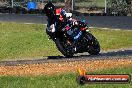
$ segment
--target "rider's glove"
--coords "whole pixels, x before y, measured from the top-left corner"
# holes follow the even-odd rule
[[[60,13],[62,14],[60,15],[64,15],[62,16],[66,15],[66,12],[63,8]]]

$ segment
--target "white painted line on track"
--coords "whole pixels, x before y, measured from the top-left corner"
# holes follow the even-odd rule
[[[23,23],[26,24],[36,24],[34,23]]]
[[[26,24],[30,24],[28,25],[33,24],[37,24],[35,23],[23,23]],[[48,24],[44,24],[42,25],[46,25]]]
[[[95,27],[88,27],[91,29],[95,28],[98,29],[111,30],[124,30],[122,29],[117,29],[111,28],[107,28]],[[127,29],[124,31],[132,31],[132,30]]]
[[[106,28],[94,27],[89,27],[89,29],[97,28],[98,29],[111,30],[123,30],[121,29],[116,29],[112,28],[114,29],[110,28]],[[30,24],[28,25],[33,24],[37,24],[35,23],[23,23],[26,24]],[[124,31],[132,31],[132,30],[125,29],[127,30]],[[44,24],[42,25],[46,25],[48,24]]]

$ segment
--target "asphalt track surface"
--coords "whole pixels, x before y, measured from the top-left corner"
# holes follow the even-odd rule
[[[132,30],[132,17],[122,16],[74,16],[72,17],[78,20],[85,19],[89,26],[92,27],[106,28],[119,29],[123,29]],[[43,15],[31,15],[15,14],[0,14],[0,22],[13,22],[28,23],[32,23],[43,24],[47,24],[47,17]]]
[[[128,57],[132,58],[132,48],[124,50],[117,50],[105,52],[101,52],[99,55],[93,56],[89,55],[86,53],[82,54],[78,54],[76,55],[72,58],[66,58],[63,56],[49,56],[46,58],[37,58],[34,60],[25,60],[9,61],[0,61],[0,65],[12,66],[13,64],[13,66],[24,64],[34,64],[54,62],[69,61],[87,60],[93,60],[104,59],[109,58],[107,59],[111,58],[115,59],[117,57],[121,58]],[[84,19],[85,19],[89,26],[92,27],[108,28],[119,29],[132,30],[132,17],[127,17],[121,16],[123,17],[103,16],[77,16],[79,17],[75,16],[77,17],[73,17],[79,20]],[[0,14],[0,22],[10,22],[25,23],[29,23],[46,24],[47,22],[47,17],[42,15],[29,15],[13,14]]]
[[[104,60],[115,59],[122,59],[126,58],[124,59],[131,58],[132,60],[132,48],[127,49],[117,50],[112,51],[102,52],[98,55],[88,55],[88,53],[82,53],[74,55],[74,57],[72,58],[66,58],[63,56],[49,56],[46,58],[39,58],[32,60],[33,59],[29,60],[18,60],[14,61],[16,60],[12,61],[0,61],[0,66],[16,66],[23,65],[36,64],[47,63],[62,62],[70,62],[79,61],[83,61],[90,60],[88,61],[93,60],[102,60],[106,59]]]

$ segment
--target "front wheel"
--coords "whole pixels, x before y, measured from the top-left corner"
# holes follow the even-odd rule
[[[88,41],[88,53],[91,55],[98,55],[100,51],[100,45],[98,41],[91,33],[87,33],[87,36],[86,34]]]
[[[56,38],[55,41],[56,45],[58,49],[62,54],[68,58],[69,58],[73,57],[74,53],[74,51],[72,45],[69,44],[71,43],[67,40],[59,38]]]

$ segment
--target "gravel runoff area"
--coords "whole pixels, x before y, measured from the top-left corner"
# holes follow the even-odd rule
[[[132,56],[127,57],[123,56],[125,57],[104,57],[101,59],[93,59],[87,60],[89,59],[77,61],[76,60],[74,61],[66,61],[50,62],[42,63],[36,64],[38,63],[34,64],[25,64],[25,65],[23,64],[15,66],[11,66],[1,65],[0,68],[0,76],[14,75],[17,76],[29,76],[33,75],[31,76],[44,75],[54,75],[66,73],[77,73],[78,69],[81,68],[88,71],[89,72],[95,71],[98,70],[104,70],[118,67],[127,66],[132,66]]]

